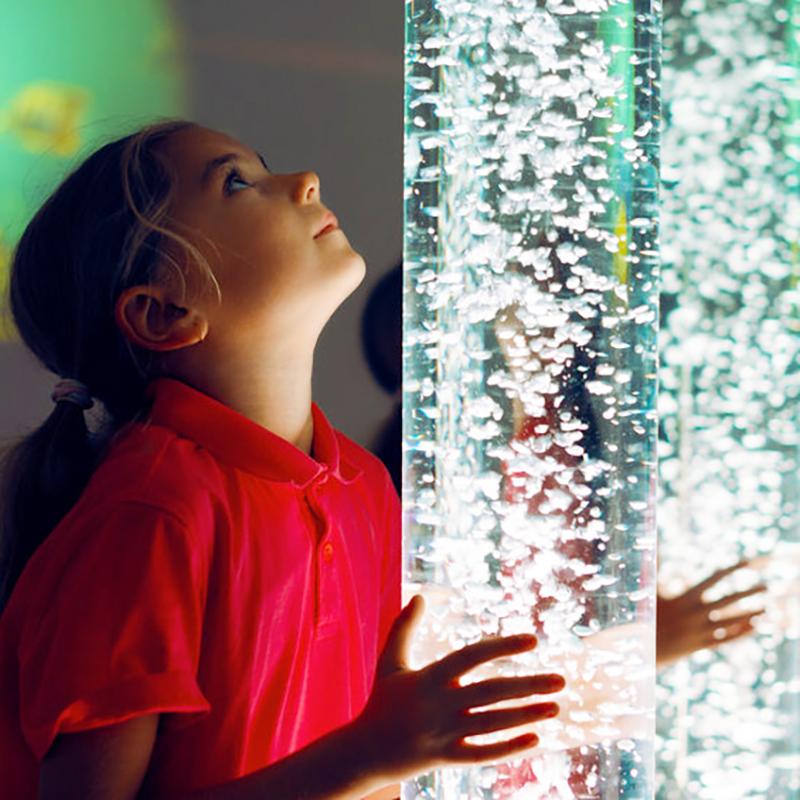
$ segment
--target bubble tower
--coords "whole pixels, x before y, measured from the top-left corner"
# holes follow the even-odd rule
[[[517,659],[502,668],[560,670],[568,679],[560,718],[537,725],[541,746],[516,763],[489,768],[440,771],[403,786],[406,798],[646,798],[653,797],[656,414],[661,8],[655,0],[411,0],[406,4],[404,382],[404,500],[408,583],[428,596],[427,626],[417,655],[420,662],[484,636],[534,630],[541,642],[526,664]]]

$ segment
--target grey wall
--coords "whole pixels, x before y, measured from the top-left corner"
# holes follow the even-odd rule
[[[359,319],[370,288],[400,258],[402,247],[403,3],[368,0],[270,2],[262,0],[172,0],[171,5],[182,36],[192,118],[207,126],[224,130],[264,153],[272,169],[283,172],[312,169],[320,175],[322,201],[335,212],[352,245],[366,258],[368,272],[364,283],[333,317],[320,342],[315,376],[315,398],[338,428],[366,445],[392,404],[369,375],[360,350]],[[41,421],[50,409],[49,393],[55,378],[42,370],[19,344],[0,343],[1,404],[0,409],[0,440],[13,437]]]

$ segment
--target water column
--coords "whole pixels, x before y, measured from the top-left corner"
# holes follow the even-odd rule
[[[663,497],[660,505],[661,573],[667,590],[676,591],[741,558],[765,557],[755,564],[770,587],[767,614],[759,623],[757,636],[705,651],[663,673],[659,698],[659,798],[719,799],[758,798],[786,800],[800,796],[800,309],[798,234],[800,230],[800,83],[798,79],[798,4],[793,0],[671,0],[664,7],[663,276],[660,472]],[[752,584],[758,575],[743,575],[741,585],[728,584],[726,592]]]
[[[538,724],[541,746],[513,764],[468,770],[445,769],[404,786],[405,797],[650,798],[655,788],[652,759],[654,662],[656,380],[660,6],[651,0],[411,0],[406,3],[404,379],[404,497],[408,591],[422,591],[428,599],[427,623],[416,654],[419,664],[486,635],[535,630],[541,642],[529,661],[511,660],[497,670],[559,670],[568,678],[560,719]]]

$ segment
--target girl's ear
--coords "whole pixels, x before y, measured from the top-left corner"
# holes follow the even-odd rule
[[[208,333],[208,320],[198,308],[180,306],[170,302],[171,294],[167,288],[157,285],[141,285],[128,288],[121,293],[115,304],[115,319],[124,336],[135,345],[153,351],[168,351],[190,346],[201,342]]]

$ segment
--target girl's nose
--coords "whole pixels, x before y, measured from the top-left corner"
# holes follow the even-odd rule
[[[307,171],[296,174],[293,190],[293,198],[295,202],[304,203],[312,201],[319,201],[320,185],[320,180],[318,175],[312,171]]]

